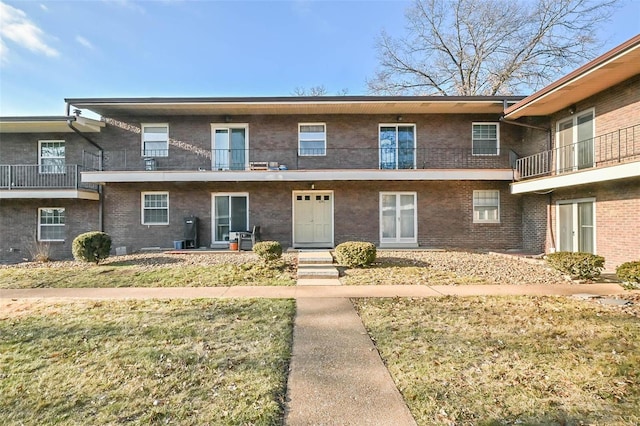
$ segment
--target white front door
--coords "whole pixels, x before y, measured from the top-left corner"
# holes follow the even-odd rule
[[[593,199],[586,199],[582,200],[574,200],[557,202],[558,251],[583,252],[591,253],[595,254],[595,203]]]
[[[293,243],[294,247],[309,247],[320,248],[333,247],[333,193],[329,191],[310,191],[306,192],[293,192]]]
[[[400,192],[396,193],[386,192],[380,192],[380,240],[381,244],[417,244],[417,215],[416,192]]]

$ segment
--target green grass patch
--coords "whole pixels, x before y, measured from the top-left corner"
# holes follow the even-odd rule
[[[45,264],[28,268],[22,267],[8,267],[0,268],[0,288],[81,287],[185,287],[254,285],[285,286],[296,285],[291,266],[282,264],[276,265],[269,265],[259,261],[254,261],[240,264],[225,263],[203,266],[188,264],[172,264],[146,265],[134,264],[76,265],[66,264],[49,266]]]
[[[497,297],[467,298],[446,297],[434,299],[362,299],[354,302],[365,325],[418,423],[422,425],[491,425],[514,424],[537,425],[640,425],[640,328],[637,318],[597,304],[563,298]]]
[[[48,304],[42,302],[20,309],[7,305],[0,314],[0,409],[4,425],[83,424],[118,424],[243,425],[247,424],[276,425],[282,423],[288,364],[291,352],[294,300],[203,300],[84,302]]]

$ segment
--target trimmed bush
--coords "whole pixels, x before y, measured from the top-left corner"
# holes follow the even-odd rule
[[[371,265],[376,259],[376,248],[374,244],[367,242],[356,242],[353,241],[349,242],[345,242],[337,246],[335,250],[336,260],[342,265],[350,267],[362,267]]]
[[[624,283],[632,287],[636,288],[640,287],[640,261],[630,261],[632,262],[627,262],[620,265],[616,268],[616,276]]]
[[[112,240],[110,236],[103,232],[94,231],[81,234],[74,239],[72,245],[72,252],[75,259],[79,261],[92,262],[97,264],[108,257],[110,253]]]
[[[604,257],[582,252],[557,252],[546,255],[546,260],[549,265],[555,269],[573,278],[590,279],[598,277],[603,269],[605,261]]]
[[[274,261],[280,259],[282,255],[282,247],[280,243],[276,241],[264,241],[258,242],[253,246],[253,251],[263,260],[267,262]]]

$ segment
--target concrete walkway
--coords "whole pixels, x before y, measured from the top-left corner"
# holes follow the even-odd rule
[[[74,299],[142,299],[155,298],[162,299],[185,298],[350,298],[377,297],[428,297],[452,295],[458,296],[525,295],[537,296],[548,295],[567,296],[584,293],[599,295],[609,295],[629,293],[618,284],[563,284],[561,285],[476,285],[454,286],[426,286],[422,285],[408,286],[383,285],[379,286],[346,286],[326,285],[279,287],[267,286],[203,287],[133,288],[129,287],[117,288],[46,288],[24,289],[0,289],[0,302],[6,302],[12,299],[49,299],[53,298]],[[319,284],[325,280],[313,280]]]
[[[286,425],[388,425],[403,426],[416,424],[350,301],[344,298],[327,298],[319,299],[299,298],[297,302],[297,310],[294,328],[294,343],[287,389]]]

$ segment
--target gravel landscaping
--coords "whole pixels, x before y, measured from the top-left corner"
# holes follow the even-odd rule
[[[527,259],[493,254],[458,251],[378,251],[376,263],[371,268],[355,269],[342,269],[341,283],[348,285],[453,285],[476,284],[510,284],[514,285],[533,284],[552,284],[567,283],[562,274],[547,267],[543,260]]]

